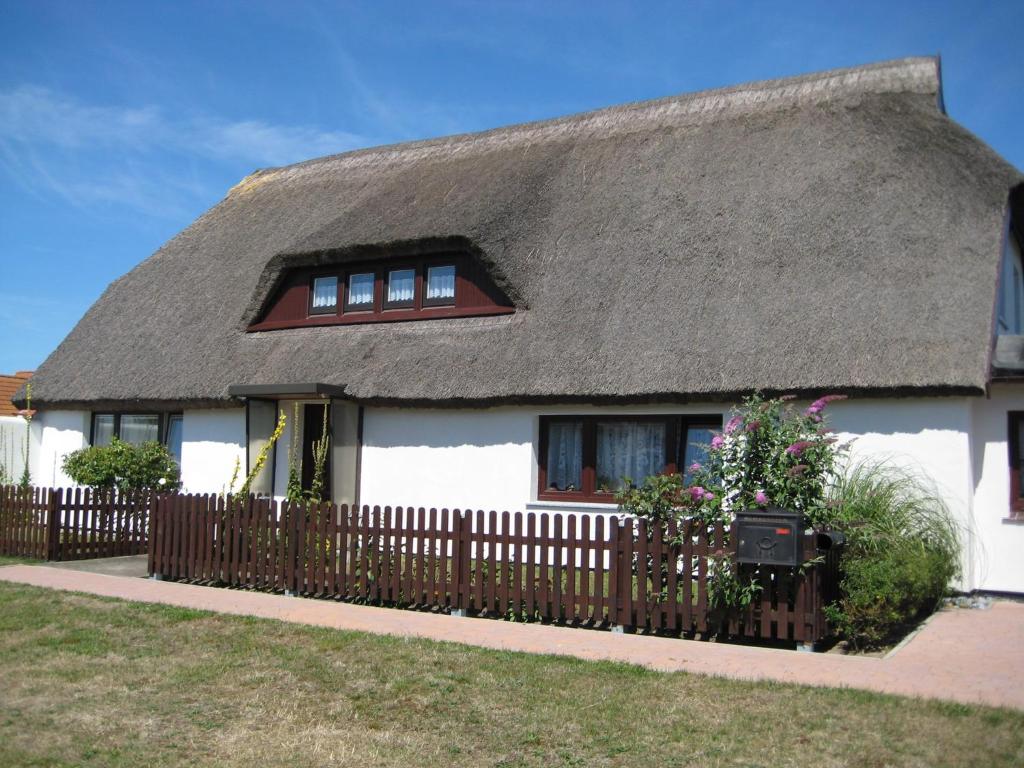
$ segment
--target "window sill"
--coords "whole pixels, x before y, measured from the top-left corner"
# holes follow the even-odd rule
[[[587,511],[616,512],[620,509],[616,503],[603,503],[579,501],[555,501],[539,500],[529,502],[525,505],[527,511],[555,511],[576,510]]]
[[[1024,515],[1016,515],[1005,518],[1003,518],[1001,522],[1008,525],[1020,525],[1024,526]]]

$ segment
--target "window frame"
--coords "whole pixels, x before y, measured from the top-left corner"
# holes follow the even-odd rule
[[[120,438],[122,416],[155,416],[158,421],[158,440],[162,445],[166,445],[165,437],[169,414],[153,411],[122,411],[100,410],[90,412],[90,423],[89,446],[95,446],[95,424],[97,416],[109,415],[114,417],[114,425],[112,437]],[[181,415],[179,412],[173,415]]]
[[[357,313],[372,313],[377,310],[380,281],[379,271],[372,269],[352,269],[344,273],[342,306],[344,314]],[[372,282],[371,300],[366,303],[351,303],[349,299],[352,276],[370,275]]]
[[[170,451],[170,445],[169,441],[170,433],[170,428],[172,420],[179,419],[182,426],[182,436],[183,434],[183,427],[184,421],[183,416],[183,412],[171,412],[163,415],[161,419],[161,432],[162,438],[160,442]],[[180,456],[177,460],[180,466]]]
[[[315,273],[310,276],[309,283],[309,289],[307,303],[307,315],[311,317],[323,315],[337,315],[342,303],[339,300],[339,288],[342,284],[340,276],[337,272],[326,272],[322,273]],[[335,302],[333,306],[322,308],[317,308],[313,306],[316,281],[330,278],[335,278]]]
[[[1020,518],[1024,517],[1024,488],[1021,483],[1021,451],[1024,446],[1020,445],[1019,437],[1021,425],[1024,421],[1024,411],[1009,411],[1007,420],[1008,430],[1007,441],[1010,477],[1010,517]]]
[[[616,491],[598,491],[596,487],[597,475],[597,422],[619,421],[632,422],[659,422],[665,424],[665,464],[661,472],[666,475],[679,472],[679,463],[685,456],[685,438],[690,427],[701,427],[722,430],[722,414],[670,414],[666,415],[638,414],[590,414],[582,415],[564,414],[552,414],[539,416],[539,435],[537,455],[537,501],[548,501],[599,503],[615,503]],[[547,488],[547,468],[549,429],[550,423],[578,422],[582,424],[582,451],[581,488],[576,491],[551,490]]]
[[[387,266],[381,270],[382,296],[382,310],[388,310],[403,309],[407,310],[420,308],[420,302],[422,297],[421,284],[421,264],[403,264],[399,263]],[[411,299],[392,301],[388,299],[389,291],[390,277],[392,273],[411,271],[413,275],[413,294]]]
[[[453,260],[452,262],[426,263],[422,264],[422,307],[450,306],[455,306],[456,304],[458,289],[458,266]],[[431,269],[442,269],[450,267],[453,271],[453,289],[451,297],[428,298],[427,293],[429,282],[429,274]]]

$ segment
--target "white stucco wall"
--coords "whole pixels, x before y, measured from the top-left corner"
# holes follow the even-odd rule
[[[536,501],[536,452],[540,414],[653,414],[660,413],[727,414],[727,405],[595,408],[589,407],[516,407],[475,410],[365,408],[360,478],[360,503],[512,511],[554,511],[590,516],[614,513],[614,505],[568,505]],[[966,548],[962,589],[1024,592],[1024,525],[1009,520],[1009,478],[1006,426],[1007,410],[1024,410],[1024,385],[995,385],[990,398],[930,398],[845,401],[829,406],[830,422],[842,440],[850,440],[852,458],[886,458],[927,473],[946,498],[964,532]],[[244,464],[245,411],[240,409],[186,410],[183,423],[182,474],[186,491],[215,493],[226,489],[236,457]],[[58,468],[63,455],[86,444],[89,413],[77,411],[41,411],[33,426],[33,480],[45,484],[70,484]],[[277,488],[285,487],[288,432],[283,437],[277,465]]]
[[[992,385],[990,398],[973,400],[972,405],[972,465],[974,476],[974,522],[978,533],[974,564],[975,588],[993,591],[1024,592],[1024,523],[1010,519],[1010,478],[1007,425],[1009,411],[1024,411],[1024,385]]]
[[[87,445],[88,440],[90,415],[88,411],[68,410],[47,410],[38,412],[33,420],[31,432],[30,470],[33,484],[54,487],[68,487],[73,485],[71,479],[67,477],[60,468],[66,455]]]
[[[219,493],[227,489],[237,459],[241,463],[238,481],[239,486],[245,478],[245,408],[228,409],[184,410],[182,432],[182,460],[181,465],[183,488],[187,493]]]
[[[0,416],[0,483],[5,478],[11,482],[19,480],[23,472],[24,466],[24,457],[25,439],[27,432],[27,424],[21,416]]]

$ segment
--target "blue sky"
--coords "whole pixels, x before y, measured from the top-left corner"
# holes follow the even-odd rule
[[[1024,27],[1024,1],[796,4],[783,2],[619,3],[496,2],[404,3],[280,2],[0,2],[0,373],[37,367],[111,281],[131,269],[220,198],[252,170],[364,146],[487,128],[636,100],[909,55],[942,53],[947,111],[1016,165],[1024,168],[1024,61],[1017,32]]]

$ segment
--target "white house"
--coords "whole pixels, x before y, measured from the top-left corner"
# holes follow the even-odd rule
[[[852,438],[855,455],[888,457],[928,472],[962,522],[966,544],[964,590],[1024,592],[1024,520],[1020,452],[1024,406],[1022,334],[1024,176],[945,114],[938,60],[916,58],[679,96],[480,133],[357,151],[254,173],[178,236],[110,287],[35,375],[34,477],[61,485],[61,456],[92,441],[162,439],[179,455],[186,490],[213,493],[227,486],[235,460],[251,463],[283,409],[290,422],[256,488],[280,496],[286,481],[293,403],[300,403],[298,443],[307,456],[326,414],[332,436],[329,488],[335,501],[511,510],[542,509],[594,515],[611,513],[615,480],[685,465],[745,392],[851,395],[831,408],[832,424]]]

